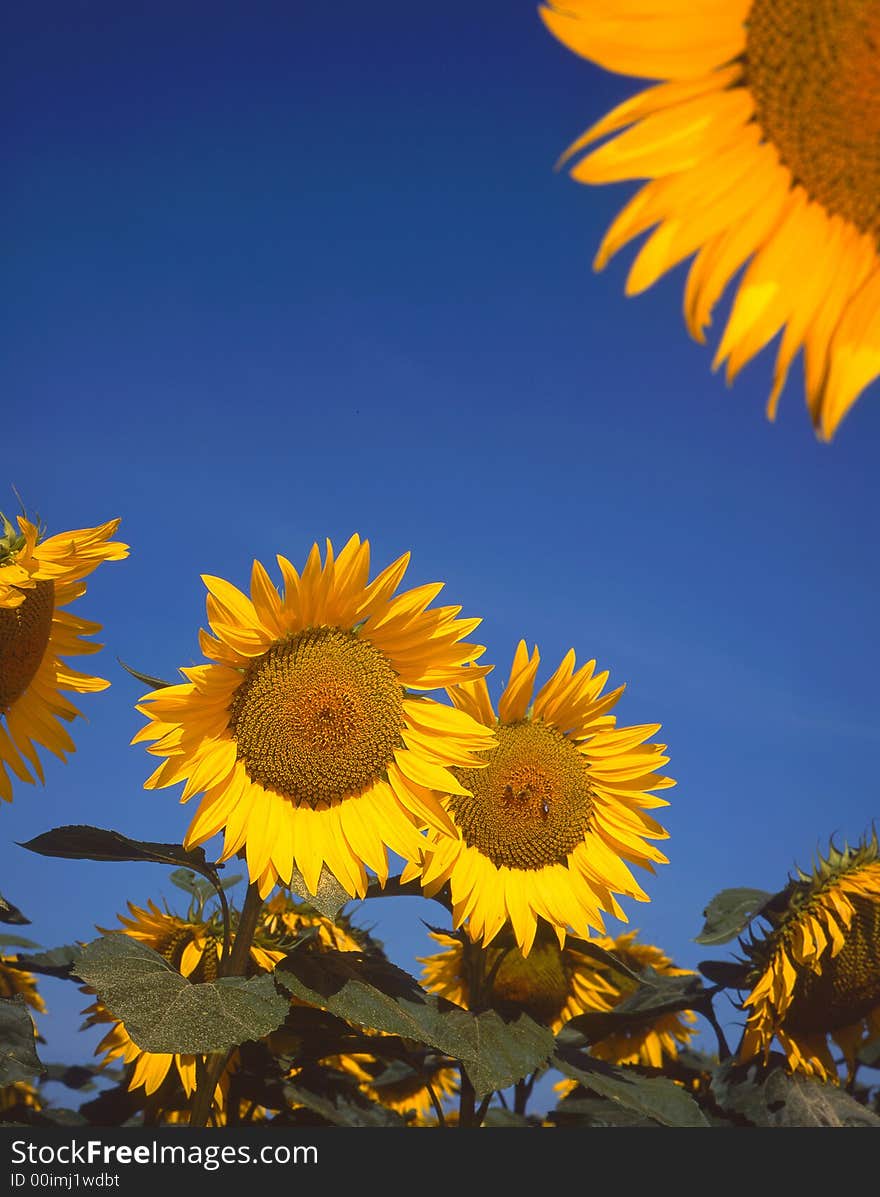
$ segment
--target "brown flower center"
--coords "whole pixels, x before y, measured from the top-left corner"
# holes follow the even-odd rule
[[[746,73],[748,87],[755,99],[758,122],[788,168],[813,200],[880,241],[880,9],[875,0],[754,0],[747,21]]]
[[[821,974],[804,969],[799,970],[791,1004],[785,1016],[786,1027],[794,1031],[824,1033],[859,1022],[869,1011],[880,1004],[880,902],[863,897],[848,895],[856,911],[844,945],[835,957],[823,956]]]
[[[27,591],[24,601],[17,609],[0,608],[0,713],[6,712],[25,692],[35,676],[44,658],[50,637],[54,607],[54,582],[40,581]]]
[[[514,724],[497,726],[498,744],[488,758],[487,768],[455,771],[463,786],[472,791],[472,797],[454,795],[450,800],[451,811],[466,844],[479,850],[496,865],[525,870],[535,870],[563,862],[589,831],[593,797],[586,760],[558,730],[535,719]]]
[[[276,644],[250,665],[230,707],[230,726],[250,780],[311,807],[365,791],[384,775],[396,749],[402,747],[403,691],[397,675],[385,657],[368,642],[347,631],[329,627],[310,628]]]

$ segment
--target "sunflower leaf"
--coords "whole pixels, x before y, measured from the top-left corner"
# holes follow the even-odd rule
[[[749,1125],[759,1127],[880,1127],[880,1117],[861,1104],[837,1085],[790,1073],[784,1067],[775,1067],[764,1077],[754,1068],[747,1069],[726,1066],[717,1070],[712,1081],[712,1093],[720,1109],[747,1121]]]
[[[424,1043],[463,1063],[478,1097],[509,1086],[544,1064],[553,1049],[553,1035],[524,1014],[508,1021],[495,1011],[473,1014],[445,1000],[426,993],[412,976],[380,957],[357,952],[293,952],[276,966],[275,977],[292,995],[364,1027]]]
[[[289,885],[291,891],[304,900],[318,912],[334,922],[345,905],[350,901],[350,896],[329,871],[323,865],[315,894],[310,891],[302,874],[294,867]]]
[[[37,948],[41,946],[36,942],[21,936],[11,935],[0,935],[0,948],[11,947]]]
[[[566,1076],[577,1081],[587,1090],[628,1110],[670,1127],[707,1127],[709,1123],[695,1101],[679,1086],[665,1077],[647,1077],[625,1067],[615,1067],[569,1046],[559,1046],[551,1063]]]
[[[8,901],[0,893],[0,922],[8,924],[19,925],[29,924],[31,920],[24,916],[20,910]]]
[[[41,975],[78,981],[79,979],[73,970],[81,950],[79,945],[65,945],[48,951],[27,955],[18,954],[15,958],[5,961],[7,967],[15,968]]]
[[[108,935],[86,944],[77,963],[77,973],[96,993],[113,1016],[123,1022],[135,1045],[148,1052],[198,1054],[223,1050],[263,1036],[277,1029],[286,1018],[289,1002],[277,989],[270,974],[250,979],[230,977],[207,983],[190,983],[154,950],[125,935]]]
[[[34,1024],[23,997],[19,993],[13,997],[0,999],[0,1086],[26,1080],[43,1072],[43,1065],[36,1053]]]
[[[712,960],[700,962],[697,966],[699,970],[712,984],[725,988],[741,989],[746,988],[748,977],[748,966],[744,963],[733,961],[721,961]]]
[[[713,897],[703,912],[705,921],[701,932],[693,941],[705,945],[715,945],[727,942],[737,936],[763,909],[775,895],[762,890],[746,888],[730,888],[721,891]]]
[[[121,658],[117,657],[118,664],[132,677],[150,687],[150,691],[158,689],[167,688],[176,684],[139,671],[127,665]]]
[[[303,1105],[333,1125],[340,1126],[359,1126],[406,1127],[406,1120],[397,1112],[354,1093],[348,1098],[338,1095],[332,1097],[315,1093],[301,1085],[290,1083],[283,1086],[284,1097],[293,1105]]]
[[[608,1098],[596,1096],[566,1097],[555,1110],[548,1112],[547,1119],[559,1127],[591,1126],[600,1127],[656,1127],[661,1125],[657,1120]]]

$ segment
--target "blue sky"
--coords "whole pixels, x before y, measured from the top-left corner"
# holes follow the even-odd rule
[[[597,276],[590,262],[606,225],[634,187],[584,188],[553,168],[558,154],[592,121],[638,86],[580,61],[546,33],[531,2],[301,4],[52,2],[7,10],[5,239],[4,508],[15,511],[12,484],[54,532],[120,516],[131,559],[99,569],[77,611],[104,624],[105,651],[93,663],[114,686],[83,701],[75,755],[65,767],[50,759],[45,788],[20,787],[2,817],[0,890],[32,918],[31,936],[47,946],[88,938],[131,901],[176,897],[162,867],[51,861],[15,845],[59,823],[92,823],[151,840],[180,840],[190,817],[172,791],[144,792],[151,760],[129,740],[142,721],[132,707],[143,689],[117,666],[117,657],[160,677],[199,659],[197,631],[204,621],[203,571],[246,585],[252,558],[303,561],[314,539],[370,538],[377,568],[411,548],[409,584],[445,580],[444,599],[478,616],[497,695],[519,637],[538,643],[549,671],[570,646],[628,685],[617,711],[621,723],[661,722],[677,784],[665,815],[670,863],[645,882],[652,902],[627,906],[631,924],[688,967],[711,954],[694,943],[706,901],[726,885],[778,888],[834,836],[857,840],[877,814],[875,763],[880,743],[876,601],[878,388],[865,394],[830,447],[815,443],[794,370],[775,426],[763,418],[773,354],[761,355],[730,390],[710,370],[712,350],[689,341],[680,315],[684,267],[636,300],[623,298],[628,252]],[[431,946],[419,918],[437,921],[439,907],[415,900],[381,900],[360,913],[405,968]],[[89,1054],[95,1038],[74,1035],[84,1001],[71,987],[46,981],[45,1058],[73,1060]]]

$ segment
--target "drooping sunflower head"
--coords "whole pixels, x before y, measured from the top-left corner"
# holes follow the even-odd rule
[[[70,722],[81,712],[60,693],[64,690],[82,693],[104,690],[110,682],[72,669],[60,658],[99,651],[101,645],[83,639],[100,630],[100,625],[74,616],[63,608],[86,592],[85,578],[104,560],[122,560],[128,555],[128,546],[110,539],[119,526],[119,519],[92,529],[80,529],[43,538],[41,528],[20,515],[16,527],[0,512],[0,748],[0,798],[11,802],[13,791],[8,769],[22,782],[43,781],[43,769],[35,748],[41,744],[62,761],[75,747],[61,721]]]
[[[570,1019],[586,1011],[608,1011],[614,992],[590,958],[568,944],[561,946],[549,926],[543,923],[528,956],[524,956],[509,931],[497,936],[489,947],[483,947],[458,937],[431,932],[432,937],[445,949],[435,955],[419,958],[424,967],[422,980],[425,988],[467,1009],[482,1009],[489,1006],[508,1011],[523,1011],[536,1021],[556,1032]]]
[[[614,894],[649,900],[628,867],[633,863],[649,870],[667,858],[648,841],[666,838],[667,832],[646,812],[667,803],[650,792],[675,783],[657,772],[667,761],[664,744],[647,743],[660,725],[618,727],[611,711],[624,687],[603,694],[609,673],[595,673],[595,660],[575,669],[575,654],[571,650],[545,685],[532,697],[540,657],[519,642],[509,680],[495,714],[484,678],[448,690],[455,707],[495,731],[497,744],[484,755],[479,768],[461,767],[454,770],[461,787],[444,800],[459,838],[433,834],[421,868],[424,890],[433,895],[448,881],[451,888],[455,926],[465,925],[473,939],[489,944],[509,921],[519,948],[528,956],[541,918],[555,928],[561,945],[568,928],[581,936],[604,930],[603,911],[626,920]]]
[[[792,1071],[835,1081],[839,1072],[828,1043],[829,1037],[840,1049],[851,1072],[860,1047],[880,1035],[880,847],[875,833],[854,848],[830,849],[826,858],[820,858],[811,874],[798,871],[784,890],[764,908],[761,916],[769,925],[767,932],[742,943],[750,968],[751,991],[742,1003],[749,1015],[737,1056],[744,1062],[768,1054],[774,1037],[782,1047]]]
[[[746,265],[713,366],[727,362],[728,381],[781,331],[768,415],[773,416],[793,358],[803,348],[807,406],[820,436],[828,440],[862,391],[880,372],[880,11],[872,0],[651,0],[550,0],[539,10],[549,30],[571,50],[610,70],[663,81],[625,102],[589,129],[569,150],[569,158],[607,138],[572,167],[574,178],[591,184],[630,179],[649,179],[615,219],[598,252],[597,269],[636,236],[653,229],[636,257],[627,280],[627,293],[641,292],[674,266],[695,254],[686,285],[685,314],[691,335],[702,341],[714,307],[732,278]]]
[[[456,834],[436,794],[465,792],[450,768],[476,766],[479,752],[494,743],[492,733],[468,715],[422,694],[489,671],[473,664],[484,649],[464,640],[480,620],[459,618],[460,607],[431,607],[443,584],[432,584],[395,594],[409,562],[406,554],[369,581],[370,545],[354,535],[337,556],[328,540],[324,561],[316,544],[301,575],[285,557],[277,558],[284,585],[279,593],[260,562],[253,562],[250,598],[220,578],[206,576],[208,618],[213,635],[203,631],[200,643],[211,664],[181,670],[187,682],[149,693],[138,708],[151,720],[134,739],[154,742],[148,751],[166,758],[145,784],[149,789],[185,782],[182,800],[204,793],[184,842],[193,847],[224,831],[223,860],[241,851],[264,898],[277,881],[288,882],[296,866],[313,893],[325,864],[352,897],[365,894],[368,868],[384,882],[388,875],[388,849],[411,861],[420,855],[425,827]]]

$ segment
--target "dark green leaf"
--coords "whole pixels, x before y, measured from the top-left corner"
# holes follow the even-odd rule
[[[318,1094],[294,1083],[284,1085],[284,1094],[290,1104],[304,1106],[318,1114],[328,1122],[338,1126],[355,1126],[406,1127],[406,1120],[398,1113],[353,1092],[348,1098],[338,1094],[332,1097]]]
[[[34,1024],[22,995],[18,994],[11,998],[0,998],[0,1086],[27,1080],[43,1072],[43,1066],[36,1053]]]
[[[19,845],[40,855],[60,858],[118,862],[151,862],[190,868],[210,878],[221,865],[209,864],[202,848],[188,850],[177,844],[134,840],[116,831],[83,825],[66,825],[51,830]]]
[[[126,664],[121,658],[117,657],[118,663],[126,672],[137,680],[148,686],[150,691],[169,687],[175,684],[142,672],[136,670]]]
[[[0,922],[8,924],[21,925],[29,924],[31,920],[24,916],[20,910],[9,902],[0,893]]]
[[[172,968],[157,952],[125,935],[109,935],[93,941],[84,948],[77,964],[77,973],[95,991],[110,1012],[123,1022],[135,1045],[148,1052],[195,1054],[224,1050],[252,1039],[257,1039],[279,1028],[287,1013],[288,1001],[275,987],[271,974],[247,980],[240,977],[222,978],[211,983],[193,984]]]
[[[721,961],[711,960],[700,962],[697,966],[699,970],[712,984],[727,988],[742,989],[747,987],[749,970],[746,964],[736,961]]]
[[[671,1127],[705,1127],[709,1125],[698,1105],[683,1089],[672,1081],[662,1077],[645,1077],[627,1067],[615,1067],[570,1047],[560,1046],[551,1063],[567,1076],[577,1081],[588,1090],[629,1110]]]
[[[317,893],[313,893],[309,890],[301,873],[294,868],[289,887],[291,891],[301,897],[318,912],[331,920],[335,920],[345,905],[351,900],[349,895],[330,872],[323,866],[317,885]]]
[[[0,947],[15,947],[36,948],[40,946],[38,943],[24,937],[12,935],[0,935]]]
[[[640,974],[634,970],[611,952],[590,941],[568,936],[566,940],[566,946],[590,957],[599,963],[636,981],[640,981]]]
[[[483,1127],[510,1128],[517,1128],[528,1127],[536,1125],[535,1121],[526,1116],[500,1106],[491,1106],[487,1111],[482,1123]]]
[[[554,1110],[547,1114],[548,1120],[561,1127],[587,1126],[602,1127],[658,1127],[663,1125],[656,1120],[610,1099],[594,1096],[568,1097]]]
[[[74,1090],[89,1091],[95,1088],[94,1077],[106,1078],[106,1072],[98,1066],[92,1067],[54,1063],[45,1065],[41,1079],[41,1083],[56,1082]]]
[[[714,945],[724,943],[736,937],[761,911],[775,895],[762,890],[746,888],[731,888],[720,891],[709,903],[703,912],[705,920],[703,927],[695,942],[706,945]]]
[[[873,1068],[880,1068],[880,1036],[863,1046],[857,1054],[857,1059],[859,1063],[866,1067]]]
[[[837,1085],[790,1073],[782,1067],[774,1068],[765,1076],[753,1067],[747,1070],[729,1066],[718,1070],[712,1081],[712,1093],[721,1109],[738,1115],[754,1127],[880,1127],[880,1118],[857,1101]]]
[[[430,1045],[446,1055],[462,1062],[479,1097],[514,1083],[543,1064],[554,1047],[552,1034],[523,1014],[505,1021],[495,1010],[476,1015],[423,991],[413,977],[383,959],[358,952],[292,952],[277,966],[275,976],[291,994],[356,1024]]]
[[[36,954],[25,955],[19,954],[14,958],[6,961],[7,966],[24,970],[35,974],[65,979],[79,980],[73,970],[81,949],[79,945],[67,945]]]

